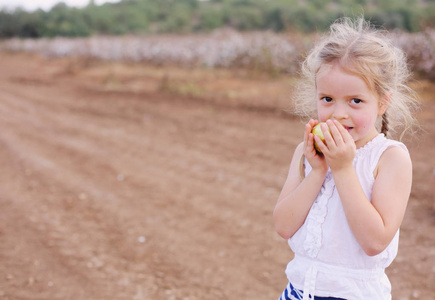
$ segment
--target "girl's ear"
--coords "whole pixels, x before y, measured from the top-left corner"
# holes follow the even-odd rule
[[[387,109],[390,103],[393,96],[393,91],[389,91],[380,99],[379,106],[378,115],[383,115]]]

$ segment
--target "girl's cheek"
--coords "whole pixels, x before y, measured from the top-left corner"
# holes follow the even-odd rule
[[[371,124],[374,122],[369,118],[360,118],[362,119],[355,120],[355,123],[356,127],[363,131],[364,131],[371,128]]]
[[[329,114],[321,110],[319,110],[318,113],[318,118],[319,122],[324,122],[329,119]]]

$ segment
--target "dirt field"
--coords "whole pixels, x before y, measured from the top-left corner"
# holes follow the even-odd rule
[[[303,124],[286,112],[291,79],[283,77],[274,78],[242,71],[183,70],[150,66],[62,59],[50,60],[22,54],[0,54],[0,291],[0,299],[129,299],[133,300],[150,299],[277,299],[286,284],[284,269],[292,254],[286,243],[274,231],[272,221],[273,208],[284,181],[294,148],[301,139]],[[388,271],[393,287],[393,299],[435,299],[435,214],[432,210],[430,179],[435,163],[434,155],[435,85],[423,80],[416,87],[423,97],[423,109],[419,116],[425,132],[409,144],[414,164],[414,186],[402,229],[399,255]]]

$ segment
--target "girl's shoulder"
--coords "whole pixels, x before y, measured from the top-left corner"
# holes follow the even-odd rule
[[[383,152],[382,153],[379,159],[379,164],[388,162],[396,164],[399,164],[403,162],[406,163],[407,161],[411,161],[410,155],[406,147],[403,143],[397,142],[391,145],[387,146]]]
[[[396,169],[399,167],[406,169],[412,169],[412,164],[408,149],[407,149],[406,145],[401,142],[394,140],[385,138],[385,141],[381,147],[379,147],[378,152],[375,157],[376,161],[374,162],[376,163],[375,168],[373,172],[374,177],[376,178],[380,170],[387,170]]]
[[[373,175],[372,179],[377,177],[379,170],[391,164],[399,164],[403,163],[407,165],[407,161],[410,161],[409,153],[407,147],[401,142],[391,139],[386,138],[384,134],[381,133],[361,148],[357,149],[355,160],[355,167],[361,172],[366,173],[370,177]]]

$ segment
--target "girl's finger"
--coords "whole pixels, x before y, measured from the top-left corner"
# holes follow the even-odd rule
[[[326,144],[329,149],[331,149],[336,146],[334,139],[331,134],[330,130],[328,128],[329,126],[325,124],[321,124],[321,128],[325,141]]]
[[[314,139],[316,143],[319,148],[324,155],[328,150],[329,152],[329,149],[328,148],[319,136],[315,135],[313,135],[313,141]]]
[[[333,139],[336,145],[339,146],[343,145],[344,142],[343,141],[342,133],[337,126],[336,123],[331,120],[327,120],[327,124],[331,133]]]
[[[314,151],[314,138],[312,133],[309,133],[308,136],[308,141],[307,146],[306,148],[307,152],[311,152]]]
[[[305,126],[304,137],[304,141],[305,149],[308,143],[308,136],[311,131],[311,124],[310,126],[311,121],[310,119],[310,123],[309,121]]]
[[[343,137],[343,141],[346,143],[350,141],[353,141],[353,139],[352,137],[342,124],[336,120],[332,121],[340,132],[342,137]]]

